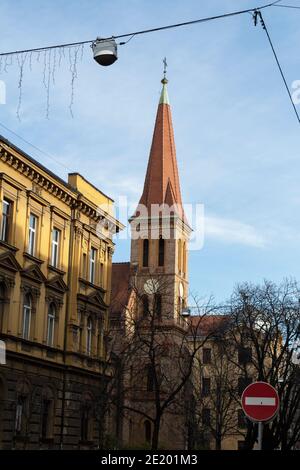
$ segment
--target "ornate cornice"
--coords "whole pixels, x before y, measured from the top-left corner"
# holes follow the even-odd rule
[[[79,294],[77,294],[77,300],[82,302],[84,304],[89,305],[95,308],[99,308],[101,310],[106,311],[108,307],[108,305],[104,302],[103,297],[100,293],[93,293],[89,295]]]
[[[24,175],[34,183],[38,185],[45,190],[63,201],[67,204],[72,207],[76,204],[76,193],[70,189],[66,187],[59,181],[55,181],[55,178],[50,175],[45,174],[41,171],[36,168],[33,163],[29,162],[24,162],[21,156],[17,156],[12,152],[8,151],[0,142],[0,159],[7,164]]]

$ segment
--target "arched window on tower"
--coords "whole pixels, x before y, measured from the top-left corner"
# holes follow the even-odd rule
[[[154,296],[154,309],[155,315],[159,318],[161,317],[162,311],[162,298],[161,294],[157,293]]]
[[[144,239],[143,242],[143,267],[148,267],[149,263],[149,241],[148,239]]]
[[[165,240],[160,235],[159,242],[158,259],[158,266],[164,266],[165,248]]]
[[[142,308],[143,314],[144,316],[148,316],[149,312],[149,300],[147,295],[145,293],[142,297]]]

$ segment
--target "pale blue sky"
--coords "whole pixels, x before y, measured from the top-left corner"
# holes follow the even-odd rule
[[[264,33],[260,27],[254,28],[250,14],[237,17],[133,38],[127,45],[119,47],[119,61],[106,69],[95,64],[88,45],[77,67],[78,75],[74,85],[74,119],[70,115],[71,74],[68,53],[56,71],[55,86],[51,80],[49,119],[45,119],[47,98],[44,84],[48,79],[47,62],[44,81],[44,56],[32,57],[32,70],[25,64],[22,88],[21,123],[16,116],[18,97],[18,67],[13,65],[0,78],[7,83],[7,105],[0,105],[0,121],[8,127],[53,156],[60,164],[33,149],[2,128],[1,133],[66,180],[68,171],[78,171],[102,190],[116,199],[121,195],[133,201],[139,198],[142,189],[161,84],[162,58],[167,55],[170,100],[171,104],[183,198],[185,202],[205,204],[206,230],[203,250],[190,253],[190,289],[199,296],[213,294],[219,301],[227,298],[238,281],[260,281],[264,278],[280,281],[287,276],[300,277],[300,184],[300,129],[292,110]],[[1,30],[0,50],[5,51],[94,38],[99,35],[108,36],[250,7],[258,5],[253,1],[224,0],[106,1],[64,1],[2,0],[0,6]],[[289,83],[300,79],[299,52],[300,34],[299,29],[300,11],[273,7],[263,12],[264,17]],[[129,260],[129,243],[121,240],[117,242],[115,261]],[[300,6],[299,0],[293,0],[286,3]]]

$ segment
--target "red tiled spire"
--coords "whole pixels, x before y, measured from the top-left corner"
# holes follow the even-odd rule
[[[150,210],[152,204],[166,204],[170,206],[177,204],[179,215],[184,218],[178,172],[174,136],[171,113],[168,97],[166,85],[168,81],[165,77],[162,81],[163,86],[157,113],[153,137],[143,191],[140,202]]]

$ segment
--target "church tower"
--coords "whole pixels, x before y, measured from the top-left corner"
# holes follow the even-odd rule
[[[160,445],[170,449],[184,449],[186,434],[186,420],[184,404],[186,389],[184,379],[186,336],[189,323],[182,313],[187,306],[188,288],[188,245],[191,229],[186,218],[181,196],[171,112],[167,90],[167,80],[164,74],[143,190],[138,206],[129,221],[131,228],[131,254],[130,263],[114,263],[112,273],[112,298],[111,321],[116,327],[116,336],[120,351],[134,351],[133,355],[123,355],[122,393],[118,406],[123,406],[124,414],[116,412],[117,432],[120,440],[125,444],[142,446],[146,444],[155,449]],[[174,389],[179,391],[174,396]]]
[[[130,220],[131,228],[131,280],[144,299],[142,308],[147,309],[150,303],[155,302],[158,317],[164,322],[178,326],[182,324],[182,310],[187,306],[188,286],[188,262],[187,258],[188,244],[191,229],[186,219],[182,202],[170,105],[167,89],[166,69],[162,81],[162,89],[158,106],[152,142],[143,191],[136,212]]]

